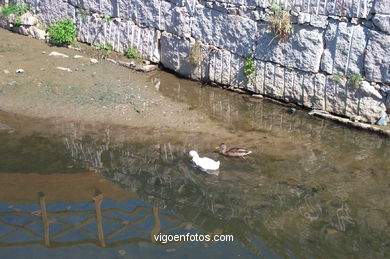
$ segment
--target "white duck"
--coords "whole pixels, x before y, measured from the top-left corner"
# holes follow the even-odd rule
[[[192,158],[192,160],[197,167],[198,167],[204,171],[211,170],[218,170],[220,165],[220,161],[215,161],[209,158],[205,157],[199,157],[198,153],[195,151],[193,150],[189,152],[189,154]]]

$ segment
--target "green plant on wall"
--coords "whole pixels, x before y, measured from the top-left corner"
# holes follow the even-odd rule
[[[282,7],[275,3],[272,4],[272,5],[268,7],[271,11],[272,12],[267,15],[267,20],[269,23],[272,30],[275,35],[275,37],[278,37],[283,40],[286,40],[293,31],[293,28],[291,20],[291,15],[289,11],[282,8]]]
[[[360,74],[356,73],[354,74],[352,74],[348,76],[348,81],[350,84],[354,89],[358,89],[359,88],[362,81],[363,81],[363,77]]]
[[[1,11],[1,16],[6,17],[11,16],[9,15],[14,15],[14,20],[13,25],[18,26],[19,26],[22,24],[21,15],[22,15],[30,10],[29,9],[27,5],[23,3],[19,3],[15,4],[9,4],[9,5],[2,8]]]
[[[82,20],[86,20],[89,14],[89,12],[85,9],[81,8],[79,9],[81,16]]]
[[[338,83],[338,84],[342,84],[343,82],[343,78],[344,80],[345,76],[340,74],[333,74],[332,77],[332,79]]]
[[[108,22],[113,19],[113,17],[109,15],[103,15],[102,18],[103,23],[104,22]]]
[[[254,80],[256,76],[255,69],[256,71],[255,63],[253,58],[252,55],[245,59],[244,68],[244,74],[248,82],[252,83]]]
[[[141,56],[137,50],[136,48],[130,46],[127,51],[126,51],[124,55],[129,58],[137,59],[141,58]]]
[[[106,58],[112,53],[113,49],[113,48],[112,44],[108,43],[106,44],[100,44],[96,46],[96,49],[100,50],[102,53],[104,58]]]
[[[76,36],[76,27],[74,23],[71,19],[66,19],[64,20],[60,20],[55,23],[49,27],[49,31],[50,39],[54,41],[55,44],[60,45],[67,45],[71,43],[75,40]]]
[[[192,47],[190,53],[189,57],[188,58],[189,63],[193,66],[196,67],[200,64],[202,60],[201,49],[201,45],[200,41],[196,41]]]

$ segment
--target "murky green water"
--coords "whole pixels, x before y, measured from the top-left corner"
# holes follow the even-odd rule
[[[162,94],[191,105],[191,109],[202,110],[233,133],[228,136],[214,132],[206,134],[166,131],[167,130],[129,128],[112,125],[88,125],[57,120],[39,121],[0,112],[0,183],[2,187],[0,205],[0,257],[5,258],[118,258],[172,258],[234,258],[238,257],[289,258],[385,258],[389,256],[389,174],[390,170],[389,159],[390,143],[388,139],[308,116],[304,111],[288,115],[287,108],[264,100],[248,99],[234,93],[206,87],[163,73],[149,75],[149,80],[159,83],[159,90]],[[152,242],[151,235],[158,232],[174,234],[232,234],[235,242],[202,242],[161,244]],[[219,176],[202,174],[192,167],[186,154],[193,148],[203,155],[222,161]],[[214,147],[221,143],[249,147],[254,153],[245,160],[223,157],[214,152]],[[43,215],[43,204],[37,193],[44,192],[47,216]],[[101,207],[91,198],[101,192],[103,196]]]

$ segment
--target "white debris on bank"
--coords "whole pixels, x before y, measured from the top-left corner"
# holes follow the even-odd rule
[[[72,71],[70,68],[61,67],[56,67],[56,69],[69,72],[73,72]]]
[[[69,56],[65,54],[58,52],[54,51],[50,53],[49,56],[54,56],[68,58]]]

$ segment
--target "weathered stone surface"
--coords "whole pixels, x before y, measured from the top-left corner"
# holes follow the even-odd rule
[[[75,20],[75,8],[71,5],[66,2],[58,0],[41,0],[37,8],[37,14],[46,24],[50,24],[56,21],[65,19],[69,18]]]
[[[190,37],[190,15],[187,7],[181,7],[167,1],[155,0],[148,1],[138,0],[131,0],[130,4],[128,0],[118,0],[118,17],[131,20],[141,27],[149,27],[172,33],[181,36]]]
[[[163,33],[160,40],[161,44],[161,62],[163,66],[175,72],[185,76],[190,77],[194,69],[189,62],[190,44],[188,40],[182,38],[176,37],[168,33]]]
[[[341,81],[335,80],[332,76],[328,76],[327,79],[325,91],[326,93],[326,103],[325,110],[332,113],[341,115],[345,115],[346,111],[347,93],[348,93],[346,87],[346,79],[341,79]]]
[[[365,64],[366,78],[371,81],[374,81],[386,83],[390,83],[390,54],[389,56],[390,48],[390,35],[386,35],[381,33],[374,32],[368,41],[365,60]]]
[[[325,34],[325,48],[321,62],[321,69],[330,74],[361,74],[364,70],[364,52],[368,37],[368,29],[362,26],[343,22],[338,22],[334,20],[330,22]]]
[[[371,123],[375,123],[376,121],[386,113],[386,108],[384,103],[376,98],[368,97],[363,97],[360,99],[359,106],[359,114],[363,119],[363,120]]]
[[[390,14],[376,14],[373,19],[373,23],[382,31],[386,32],[390,32]]]
[[[158,39],[159,35],[155,30],[148,28],[141,28],[130,21],[122,22],[116,19],[105,23],[102,19],[96,17],[90,16],[86,19],[84,19],[79,15],[77,21],[78,40],[89,43],[94,45],[110,43],[116,51],[123,52],[127,50],[131,46],[137,49],[143,58],[145,58],[157,63],[160,61],[160,51],[158,47]]]
[[[323,28],[324,30],[327,26],[328,22],[328,17],[323,15],[319,15],[313,14],[310,17],[310,25],[316,27]]]
[[[231,53],[225,50],[223,50],[215,49],[211,51],[209,58],[209,79],[214,82],[226,85],[230,85],[230,73],[232,65],[234,66],[231,61],[235,59]]]
[[[316,74],[307,73],[304,77],[302,88],[303,92],[302,91],[303,99],[303,105],[314,109],[324,110],[325,108],[325,88],[326,76],[320,73]]]
[[[244,69],[244,65],[245,61],[241,56],[233,54],[232,56],[231,54],[230,65],[230,85],[237,87],[241,87],[243,88],[246,84],[247,83],[245,78]]]
[[[119,17],[126,19],[131,20],[139,26],[144,27],[159,28],[159,24],[160,24],[163,18],[159,12],[161,5],[161,0],[152,0],[148,1],[138,0],[119,0]]]
[[[190,19],[190,15],[187,11],[187,8],[183,7],[178,7],[168,2],[162,1],[161,6],[161,14],[162,20],[159,25],[158,29],[166,31],[181,36],[190,37],[191,35]]]
[[[12,30],[13,31],[17,33],[31,37],[37,39],[45,39],[46,36],[46,32],[34,26],[22,25],[21,26],[13,27]]]
[[[69,3],[74,6],[89,12],[98,13],[110,14],[110,13],[106,11],[101,13],[100,0],[69,0]],[[106,6],[108,4],[104,4],[105,2],[107,3],[108,1],[109,0],[104,0],[102,6]]]
[[[386,0],[374,0],[374,3],[373,8],[374,12],[378,14],[390,14],[390,1]]]
[[[380,99],[378,100],[382,99],[382,95],[368,82],[366,81],[362,81],[364,82],[361,82],[359,90],[363,95],[363,96],[374,97]]]
[[[286,69],[285,72],[285,78],[284,95],[284,99],[292,103],[296,103],[302,105],[303,105],[303,81],[306,74],[305,72],[301,71]]]
[[[256,28],[256,22],[252,20],[238,16],[229,15],[213,10],[209,9],[199,5],[196,9],[195,16],[193,22],[192,33],[193,37],[202,41],[230,51],[233,53],[244,56],[248,56],[252,50],[255,42]]]
[[[276,38],[272,32],[267,32],[268,26],[269,25],[263,24],[261,26],[259,39],[255,57],[263,61],[270,61],[275,62],[290,68],[297,68],[304,71],[317,72],[319,69],[322,50],[323,50],[322,29],[299,25],[294,26],[294,33],[285,41]]]
[[[26,13],[20,16],[20,20],[21,20],[23,25],[37,25],[39,22],[39,20],[29,12]]]
[[[264,94],[264,83],[265,77],[264,79],[265,71],[265,63],[267,63],[256,59],[255,62],[256,66],[255,73],[256,74],[254,86],[254,91],[255,93]]]

